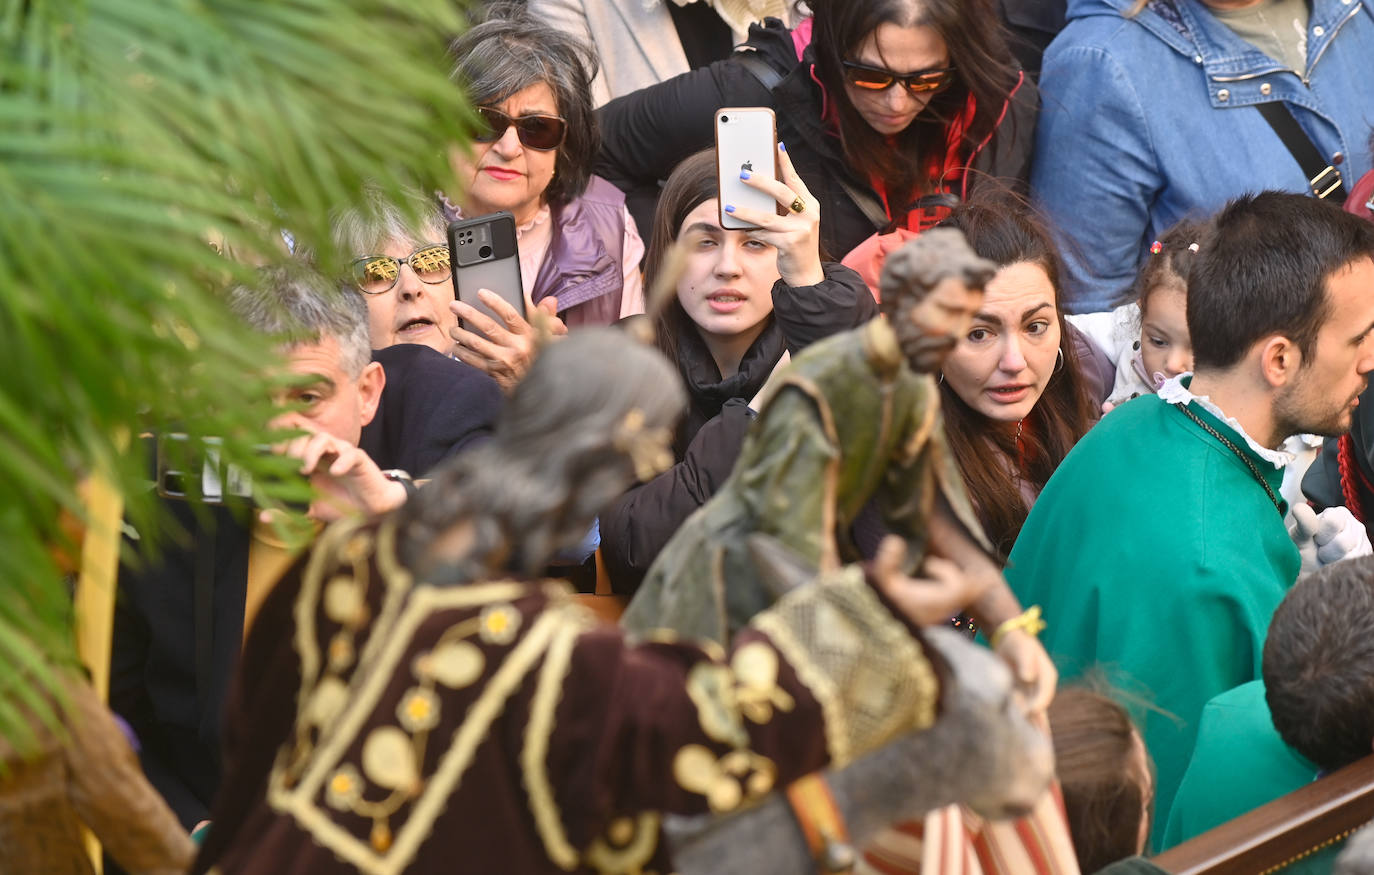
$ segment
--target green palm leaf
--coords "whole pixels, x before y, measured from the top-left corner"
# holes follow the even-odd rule
[[[330,208],[354,199],[366,179],[386,190],[447,184],[446,146],[464,140],[472,119],[460,94],[447,78],[446,43],[463,23],[450,0],[0,0],[0,541],[0,735],[21,746],[33,739],[26,711],[51,721],[49,664],[72,659],[69,594],[49,548],[60,543],[58,510],[83,513],[75,488],[84,476],[103,469],[125,496],[128,519],[150,539],[165,531],[146,486],[145,458],[121,436],[178,423],[197,434],[220,434],[269,496],[297,496],[281,465],[253,454],[271,410],[261,367],[273,359],[268,343],[239,331],[215,292],[226,283],[251,277],[248,269],[207,246],[207,231],[219,231],[238,254],[262,261],[283,260],[282,230],[313,251],[325,267],[339,264],[327,231]]]

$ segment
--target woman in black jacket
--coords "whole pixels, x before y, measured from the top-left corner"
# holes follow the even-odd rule
[[[616,592],[631,593],[658,552],[689,514],[704,502],[731,471],[750,417],[749,406],[776,367],[814,340],[860,325],[877,314],[877,304],[857,274],[841,265],[823,263],[817,241],[820,212],[817,201],[797,176],[785,151],[778,150],[782,181],[754,178],[749,183],[774,195],[782,205],[802,204],[781,216],[738,209],[735,216],[764,226],[749,232],[721,229],[714,152],[709,150],[690,157],[675,170],[664,187],[646,259],[645,287],[654,288],[676,243],[682,254],[676,293],[657,320],[657,344],[676,363],[688,392],[689,406],[674,443],[675,467],[626,494],[601,520],[602,553]]]
[[[1004,30],[990,0],[810,0],[814,16],[790,31],[774,18],[751,29],[749,41],[730,58],[612,101],[598,111],[603,141],[595,172],[624,189],[641,228],[645,228],[656,186],[682,158],[712,143],[714,110],[728,106],[770,106],[776,111],[778,131],[799,173],[822,206],[821,243],[837,259],[874,233],[900,227],[920,231],[940,220],[955,199],[966,199],[977,181],[993,176],[1018,187],[1027,179],[1038,101],[1033,82],[1010,65]]]

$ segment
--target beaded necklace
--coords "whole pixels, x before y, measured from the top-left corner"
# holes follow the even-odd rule
[[[1239,459],[1243,462],[1253,477],[1263,488],[1268,497],[1282,518],[1284,512],[1280,501],[1251,458],[1239,448],[1236,444],[1200,418],[1185,403],[1176,403],[1172,405],[1178,409],[1186,416],[1229,449]]]

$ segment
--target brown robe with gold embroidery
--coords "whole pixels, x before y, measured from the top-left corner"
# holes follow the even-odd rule
[[[396,560],[392,527],[339,524],[327,532],[308,563],[270,595],[246,645],[237,692],[230,702],[228,773],[209,837],[194,871],[318,873],[345,872],[668,872],[667,853],[659,841],[659,813],[729,812],[826,763],[843,763],[899,734],[934,722],[939,691],[937,676],[913,632],[890,612],[857,569],[848,569],[787,596],[738,635],[728,656],[718,647],[664,639],[631,645],[617,628],[597,625],[558,584],[501,582],[441,587],[414,580]]]

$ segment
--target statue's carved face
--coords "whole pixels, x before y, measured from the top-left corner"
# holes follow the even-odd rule
[[[983,298],[982,288],[970,288],[959,276],[946,276],[917,301],[901,310],[896,328],[899,342],[910,366],[918,372],[931,373],[938,371],[949,353],[968,330]]]

